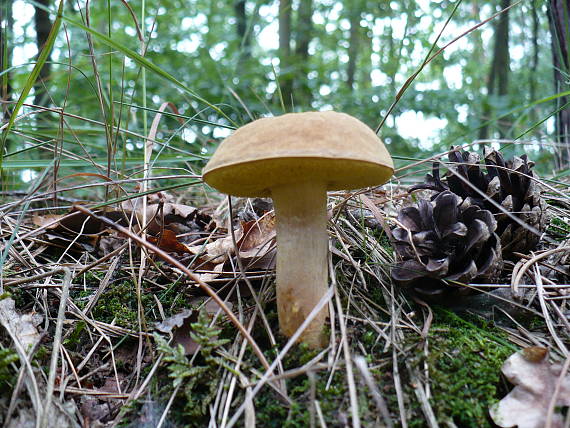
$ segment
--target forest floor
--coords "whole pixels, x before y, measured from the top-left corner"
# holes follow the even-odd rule
[[[569,426],[570,381],[566,374],[570,360],[569,258],[570,185],[550,182],[544,195],[552,221],[537,250],[505,264],[500,280],[443,305],[430,305],[404,292],[389,279],[395,256],[385,231],[401,206],[414,202],[403,185],[363,192],[329,194],[330,274],[334,293],[330,294],[327,347],[316,350],[290,343],[279,333],[274,286],[275,229],[270,200],[232,199],[232,207],[222,195],[205,194],[199,184],[175,196],[163,191],[148,195],[146,211],[140,199],[130,199],[110,188],[108,197],[116,202],[96,208],[92,200],[80,205],[55,193],[4,196],[0,209],[0,254],[2,296],[0,311],[0,424],[10,427],[109,427],[230,427],[360,427],[404,426],[493,427],[488,410],[514,388],[500,370],[509,357],[519,351],[538,374],[527,381],[550,385],[533,392],[510,410],[556,426]],[[208,297],[202,281],[219,296],[254,340],[250,344],[218,305]],[[136,240],[137,235],[160,248],[192,271],[192,278]],[[137,224],[149,224],[142,234]]]

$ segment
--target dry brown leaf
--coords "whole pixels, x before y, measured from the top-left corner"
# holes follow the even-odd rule
[[[55,214],[50,214],[42,216],[35,215],[33,218],[33,222],[36,226],[43,227],[47,225],[46,229],[55,231],[66,234],[74,234],[81,233],[85,235],[91,235],[99,233],[102,228],[102,223],[99,221],[83,213],[78,213],[76,208],[72,207],[68,214],[63,215]],[[115,221],[119,220],[123,216],[119,213],[114,214],[106,212],[97,212],[97,214],[108,216],[110,218]],[[69,214],[75,214],[72,216]]]
[[[181,327],[186,319],[192,315],[194,311],[190,309],[184,309],[179,313],[165,319],[161,322],[156,324],[155,327],[158,331],[165,333],[170,333],[177,328]]]
[[[215,265],[212,269],[213,272],[209,272],[201,273],[197,271],[195,273],[198,275],[199,279],[205,282],[209,282],[218,277],[223,273],[224,263],[220,263],[220,264]]]
[[[50,214],[41,216],[39,215],[34,215],[32,219],[34,225],[40,227],[44,227],[44,225],[47,230],[52,229],[56,229],[59,225],[59,221],[65,216],[62,214]]]
[[[551,428],[562,428],[565,419],[558,409],[564,406],[570,406],[570,376],[566,373],[560,378],[562,367],[558,364],[553,364],[549,362],[547,349],[538,347],[531,347],[510,356],[501,368],[505,377],[516,386],[507,396],[490,408],[490,416],[497,425],[504,428],[518,426],[518,428],[545,428],[549,411],[553,412],[551,416]],[[555,398],[554,408],[550,409],[551,402],[554,398],[555,390],[559,382],[559,391]]]
[[[164,229],[159,237],[149,237],[148,240],[152,243],[158,246],[159,248],[168,252],[175,252],[180,254],[189,253],[193,254],[191,250],[184,244],[178,241],[177,237],[175,232],[169,229]]]
[[[243,235],[242,239],[238,242],[239,254],[244,259],[250,259],[256,257],[263,257],[271,248],[276,236],[275,225],[275,218],[273,213],[269,213],[255,221],[251,221],[242,223]]]
[[[160,198],[149,199],[146,209],[146,221],[150,223],[146,229],[150,234],[156,234],[166,227],[178,233],[184,233],[192,230],[196,230],[198,226],[195,221],[199,213],[197,208],[182,204],[167,202]],[[138,220],[139,224],[143,225],[143,206],[141,200],[126,200],[120,205],[127,215],[135,214]]]
[[[234,251],[233,239],[230,233],[228,236],[216,240],[205,245],[192,246],[188,247],[193,254],[205,256],[210,263],[216,264],[224,263]],[[243,229],[241,226],[234,231],[236,242],[239,242],[243,235]]]
[[[175,346],[179,344],[182,345],[185,351],[186,355],[191,355],[196,353],[200,346],[191,338],[192,324],[198,321],[199,310],[184,309],[183,311],[168,318],[161,322],[156,324],[156,329],[164,333],[172,333],[173,337],[172,345]],[[220,308],[216,302],[210,300],[204,305],[204,309],[209,316],[212,317],[217,313]],[[232,306],[230,301],[225,303],[231,310]]]

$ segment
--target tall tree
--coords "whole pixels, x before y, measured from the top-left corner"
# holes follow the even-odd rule
[[[312,8],[312,0],[300,0],[297,20],[295,42],[296,42],[295,51],[295,80],[297,84],[295,85],[295,93],[296,103],[306,106],[309,106],[311,102],[311,91],[309,85],[308,78],[309,66],[308,62],[309,56],[309,45],[312,38],[313,27],[312,22],[313,9]]]
[[[495,26],[493,57],[487,80],[487,92],[489,100],[485,102],[483,110],[483,120],[487,121],[490,117],[492,109],[490,103],[491,99],[495,96],[504,98],[508,93],[508,85],[510,70],[509,37],[509,11],[501,13]],[[501,121],[499,123],[499,134],[501,138],[505,138],[508,128],[508,124]],[[479,139],[487,139],[489,136],[488,124],[480,128],[479,135]],[[505,10],[510,6],[511,0],[501,0],[501,10]]]
[[[567,82],[570,71],[568,55],[567,37],[570,30],[570,0],[550,0],[548,4],[548,14],[552,45],[552,54],[555,90],[561,92],[568,90],[568,86]],[[570,101],[570,97],[558,97],[556,101],[557,112],[555,122],[556,137],[560,146],[557,152],[557,165],[560,169],[570,164],[570,109],[568,105]]]
[[[38,6],[49,7],[50,0],[36,0],[37,5],[34,6],[35,12],[34,20],[36,32],[36,43],[39,54],[46,43],[51,29],[51,23],[48,12],[43,8]],[[51,67],[50,65],[51,53],[40,71],[38,81],[34,86],[34,104],[39,105],[45,105],[47,102],[47,95],[44,86],[45,82],[49,79]]]
[[[11,64],[12,44],[10,42],[12,38],[13,21],[12,6],[12,0],[2,0],[0,7],[0,72],[3,72],[9,69]],[[1,111],[2,111],[1,116],[3,122],[9,119],[10,111],[8,102],[11,100],[11,88],[9,76],[9,73],[4,73],[0,78],[0,101],[2,102]]]
[[[241,51],[240,53],[240,57],[245,58],[251,57],[251,33],[252,32],[248,31],[246,10],[246,0],[234,0],[234,9],[236,17],[237,25],[237,35],[240,42]]]
[[[291,30],[292,4],[291,0],[280,0],[279,3],[278,20],[279,24],[279,54],[280,68],[279,83],[283,100],[286,106],[291,104],[292,96],[293,76],[291,52]]]
[[[356,62],[359,49],[359,43],[360,37],[359,33],[360,25],[361,6],[360,1],[353,1],[345,3],[346,5],[350,5],[349,14],[350,30],[348,54],[347,77],[346,83],[350,89],[353,89],[355,78],[356,66]]]
[[[539,58],[539,47],[538,40],[540,23],[538,13],[538,4],[537,0],[533,0],[531,8],[532,24],[532,54],[530,67],[529,84],[529,97],[532,102],[536,99],[536,92],[537,74]],[[534,109],[531,113],[534,120],[532,121],[537,121]]]

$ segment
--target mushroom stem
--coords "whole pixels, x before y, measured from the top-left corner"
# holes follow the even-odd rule
[[[327,195],[325,183],[311,183],[307,182],[273,188],[271,194],[275,209],[277,237],[277,301],[279,322],[282,333],[290,338],[328,290],[328,270],[327,263],[328,245],[327,222]],[[314,348],[324,346],[323,329],[328,312],[325,306],[309,325],[299,340]]]

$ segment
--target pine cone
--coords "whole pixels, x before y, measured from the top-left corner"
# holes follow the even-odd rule
[[[439,193],[448,190],[467,200],[467,204],[474,204],[493,213],[497,221],[497,233],[501,239],[503,257],[508,258],[515,252],[526,253],[535,248],[541,236],[519,224],[503,211],[508,212],[541,233],[545,231],[549,221],[546,211],[546,204],[541,197],[540,190],[533,179],[535,176],[532,170],[534,163],[528,160],[527,154],[505,161],[501,153],[495,150],[485,149],[485,173],[478,155],[470,152],[457,150],[449,154],[449,160],[454,163],[450,170],[442,179],[439,173],[439,165],[434,162],[432,175],[428,174],[424,183],[414,186],[409,190],[428,189]]]
[[[437,195],[433,201],[422,200],[415,206],[403,208],[398,215],[399,226],[392,231],[396,253],[399,261],[392,270],[392,276],[398,283],[411,288],[417,293],[430,298],[446,295],[448,291],[458,291],[459,287],[441,280],[447,280],[470,284],[476,277],[487,282],[498,276],[502,266],[501,250],[498,236],[494,233],[497,225],[492,214],[476,205],[467,205],[455,194],[449,191],[443,191]]]

